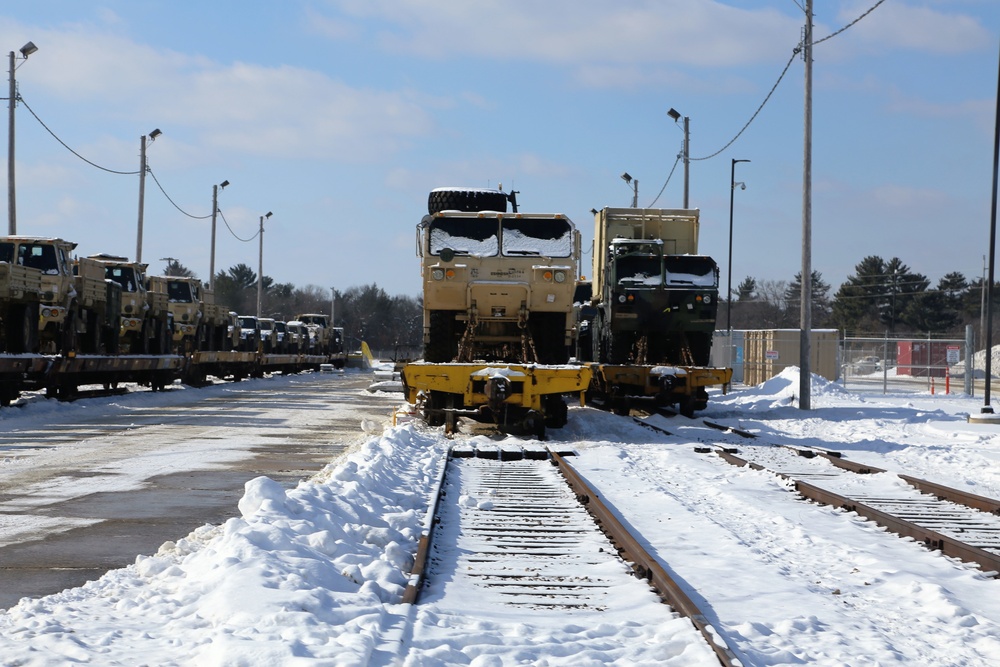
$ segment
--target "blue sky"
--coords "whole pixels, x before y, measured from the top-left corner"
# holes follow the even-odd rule
[[[158,127],[163,133],[147,151],[149,166],[179,212],[149,177],[146,182],[143,257],[157,274],[172,256],[208,280],[210,221],[188,217],[210,215],[212,185],[230,180],[218,203],[233,233],[219,219],[216,270],[243,262],[257,269],[257,239],[260,214],[274,212],[265,225],[264,273],[281,282],[342,289],[375,282],[391,294],[418,295],[420,287],[414,232],[431,188],[449,185],[516,188],[522,211],[566,213],[579,226],[588,249],[593,236],[591,208],[631,205],[632,189],[619,176],[626,171],[639,181],[639,206],[681,207],[683,195],[682,167],[666,182],[682,145],[683,131],[666,113],[671,107],[690,118],[690,206],[702,209],[701,251],[717,258],[727,282],[731,159],[747,190],[735,190],[733,286],[749,275],[761,281],[790,281],[801,268],[804,64],[796,57],[772,96],[744,133],[724,151],[774,86],[799,41],[805,13],[795,0],[528,1],[360,0],[170,2],[151,0],[36,0],[0,8],[0,53],[16,51],[30,39],[40,50],[18,66],[16,77],[23,100],[58,137],[85,158],[109,170],[138,171],[140,137]],[[980,277],[989,238],[1000,6],[995,0],[887,0],[859,23],[814,48],[812,265],[835,290],[865,255],[895,256],[933,281],[953,270]],[[17,232],[76,240],[79,252],[135,255],[139,176],[107,173],[73,156],[20,105],[16,117]],[[825,38],[865,13],[877,0],[816,0],[815,39]]]

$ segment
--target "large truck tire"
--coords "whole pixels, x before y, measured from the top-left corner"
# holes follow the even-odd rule
[[[532,313],[529,319],[530,332],[534,343],[538,363],[550,365],[559,365],[567,363],[569,358],[568,348],[565,344],[565,328],[566,314],[558,313]]]
[[[12,305],[7,313],[5,320],[6,329],[5,333],[6,347],[5,352],[15,354],[36,352],[38,337],[38,308],[37,304]]]
[[[455,311],[432,311],[429,316],[430,326],[428,342],[425,347],[424,360],[430,363],[445,363],[453,361],[458,353],[458,342],[456,330],[457,321],[455,317]]]
[[[428,213],[432,214],[446,210],[455,210],[465,212],[494,211],[507,212],[507,195],[501,191],[462,189],[437,189],[429,193],[428,202]]]

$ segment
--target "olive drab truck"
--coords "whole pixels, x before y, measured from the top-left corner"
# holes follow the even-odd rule
[[[171,315],[166,294],[148,290],[146,275],[147,264],[131,261],[124,257],[105,254],[89,255],[89,259],[97,261],[104,267],[105,278],[120,285],[122,291],[120,329],[120,345],[122,353],[163,355],[171,353]]]
[[[699,211],[695,209],[654,209],[606,208],[596,213],[593,263],[592,304],[595,309],[589,328],[590,360],[618,364],[663,364],[708,366],[718,305],[719,269],[711,257],[698,254]]]
[[[624,413],[646,401],[662,407],[677,404],[687,417],[708,405],[707,387],[720,385],[727,390],[733,372],[729,368],[709,368],[718,304],[719,268],[714,260],[698,251],[699,213],[697,209],[606,208],[595,213],[595,232],[592,283],[577,285],[577,355],[581,360],[593,362],[594,377],[587,399]]]

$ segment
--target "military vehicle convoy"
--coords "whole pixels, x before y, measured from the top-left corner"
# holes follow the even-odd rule
[[[214,302],[214,294],[194,278],[145,277],[146,265],[113,255],[98,255],[76,258],[71,255],[77,244],[58,238],[23,236],[0,236],[0,405],[7,405],[25,390],[44,389],[47,395],[63,398],[76,396],[81,385],[102,385],[110,389],[125,381],[160,389],[180,378],[189,385],[204,382],[208,375],[223,378],[261,377],[267,372],[293,373],[308,369],[318,370],[332,358],[302,350],[292,354],[267,354],[257,349],[245,352],[236,350],[232,314]],[[342,341],[342,333],[325,333],[331,341]]]
[[[3,276],[9,282],[0,290],[12,299],[5,307],[5,339],[16,349],[54,354],[78,351],[93,354],[118,353],[118,321],[121,299],[120,285],[105,282],[103,265],[88,258],[72,259],[72,252],[77,244],[58,238],[22,236],[2,236],[0,240],[0,261],[9,264]],[[38,286],[37,324],[34,328],[28,320],[35,311],[34,298],[26,295]]]
[[[296,314],[292,322],[302,325],[304,329],[306,341],[300,342],[300,347],[308,349],[310,354],[317,354],[329,357],[330,362],[337,370],[346,366],[347,354],[344,344],[344,333],[343,328],[330,326],[327,315],[316,313]]]

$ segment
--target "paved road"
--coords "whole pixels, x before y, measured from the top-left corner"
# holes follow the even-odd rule
[[[361,424],[367,419],[380,429],[391,420],[391,409],[402,402],[401,395],[371,394],[365,390],[372,380],[370,373],[352,372],[271,378],[202,389],[177,389],[145,397],[133,395],[125,399],[93,399],[69,406],[42,400],[0,421],[0,609],[6,609],[25,596],[41,596],[80,585],[112,569],[133,563],[137,554],[153,554],[163,542],[179,539],[204,524],[219,524],[239,513],[237,507],[245,482],[263,474],[290,487],[314,474],[349,448],[367,439]]]

